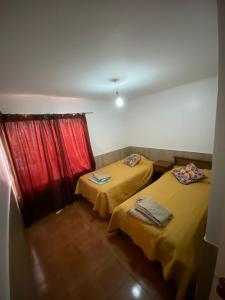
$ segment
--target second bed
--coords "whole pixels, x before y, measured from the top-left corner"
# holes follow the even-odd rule
[[[165,279],[175,279],[178,287],[177,295],[177,299],[185,299],[185,295],[190,283],[195,279],[199,252],[205,230],[210,185],[211,171],[206,169],[204,171],[206,178],[196,183],[188,185],[184,185],[178,182],[176,178],[169,172],[165,173],[160,179],[133,196],[115,208],[109,224],[108,231],[111,232],[120,229],[131,237],[135,244],[141,247],[148,259],[153,260],[157,260],[162,264],[163,274]],[[128,211],[135,206],[137,199],[143,197],[152,197],[160,204],[174,214],[172,219],[165,228],[159,228],[145,223],[128,214]]]

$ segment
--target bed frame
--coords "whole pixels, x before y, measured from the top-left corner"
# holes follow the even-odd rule
[[[179,157],[174,157],[175,163],[175,165],[185,165],[189,163],[194,163],[198,168],[205,169],[211,169],[212,167],[212,162],[208,161],[206,161],[194,159]]]

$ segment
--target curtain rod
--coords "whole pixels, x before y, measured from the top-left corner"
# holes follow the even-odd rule
[[[48,113],[38,114],[34,114],[30,113],[32,114],[19,113],[20,116],[21,115],[66,115],[73,114],[71,115],[80,114],[86,114],[84,115],[88,114],[92,114],[95,112],[91,112],[91,111],[89,112],[85,112],[69,113]],[[8,114],[6,113],[2,113],[4,112],[0,111],[0,114]],[[18,114],[18,113],[14,113],[17,114]]]

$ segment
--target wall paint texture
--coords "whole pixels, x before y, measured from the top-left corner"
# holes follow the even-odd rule
[[[168,149],[189,151],[207,153],[213,153],[214,132],[216,112],[217,94],[217,78],[210,78],[194,82],[154,94],[148,95],[130,102],[127,117],[126,115],[127,133],[127,144],[134,146]]]

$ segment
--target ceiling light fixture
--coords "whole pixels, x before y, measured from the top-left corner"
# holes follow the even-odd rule
[[[116,100],[115,101],[117,102],[115,102],[118,107],[122,107],[124,104],[124,100],[119,94],[117,90],[116,93]]]
[[[116,89],[115,93],[116,97],[115,99],[115,103],[117,107],[123,107],[124,105],[124,100],[120,95],[118,89],[118,85],[119,79],[117,78],[113,78],[112,80],[111,78],[111,83],[112,81],[115,85],[115,91]],[[116,86],[117,84],[117,88]]]

